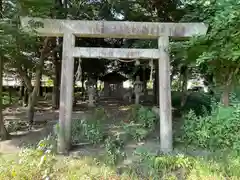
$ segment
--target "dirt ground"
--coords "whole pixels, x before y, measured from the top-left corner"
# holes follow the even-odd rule
[[[40,101],[35,114],[34,120],[36,123],[31,131],[24,129],[11,133],[11,140],[3,141],[0,142],[0,153],[14,153],[19,152],[21,148],[27,145],[34,145],[53,131],[53,127],[58,121],[58,117],[59,111],[52,110],[48,102],[44,101]],[[99,107],[104,107],[105,110],[112,124],[117,123],[119,119],[123,119],[126,114],[125,109],[121,106],[126,104],[119,101],[112,99],[102,99],[98,106]],[[15,105],[5,109],[3,112],[4,120],[7,122],[16,121],[26,122],[27,120],[26,112],[26,108]],[[74,108],[73,107],[72,119],[81,119],[85,117],[92,112],[93,109],[89,109],[86,104],[80,103]]]

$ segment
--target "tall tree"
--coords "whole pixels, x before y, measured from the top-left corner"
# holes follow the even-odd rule
[[[4,29],[3,33],[3,37],[5,42],[2,44],[5,50],[3,56],[7,60],[6,66],[11,69],[14,68],[20,76],[24,82],[27,89],[29,93],[28,108],[28,114],[30,125],[33,122],[34,108],[39,89],[41,74],[42,74],[43,64],[50,50],[51,46],[48,46],[48,39],[50,38],[45,38],[44,43],[41,44],[41,38],[36,38],[36,34],[34,32],[28,33],[23,32],[20,26],[20,16],[25,15],[45,17],[49,16],[49,7],[52,7],[51,1],[45,0],[40,1],[36,2],[25,0],[16,1],[5,1],[5,10],[6,14],[5,19],[8,23],[4,23],[2,27]],[[33,77],[35,77],[35,84],[33,87],[31,82],[32,76],[27,72],[30,70],[34,70],[35,72]],[[33,28],[38,23],[32,23]],[[40,48],[43,51],[39,51]]]
[[[9,139],[10,136],[7,131],[4,124],[4,120],[2,110],[3,112],[3,95],[2,91],[3,85],[3,69],[4,63],[2,55],[2,52],[0,52],[0,134],[1,140],[5,140]],[[0,19],[4,18],[3,17],[3,0],[0,0]],[[2,20],[1,21],[2,23]]]
[[[184,49],[179,49],[179,51],[183,51],[188,59],[193,60],[197,62],[198,68],[204,68],[205,73],[208,77],[212,75],[214,80],[213,82],[215,86],[222,90],[222,101],[225,106],[229,106],[229,94],[232,90],[233,85],[240,82],[236,81],[238,80],[240,73],[240,52],[239,48],[240,40],[240,10],[239,12],[240,4],[238,1],[232,0],[226,1],[222,0],[218,1],[211,1],[204,0],[193,3],[190,0],[190,2],[186,4],[187,13],[183,19],[183,21],[203,21],[209,24],[209,30],[206,36],[195,37],[190,40],[186,45]]]

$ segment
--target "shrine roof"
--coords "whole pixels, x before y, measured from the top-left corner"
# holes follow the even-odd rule
[[[101,81],[115,83],[120,83],[125,81],[129,78],[127,78],[124,76],[116,72],[113,72],[109,73],[101,77],[100,78]]]

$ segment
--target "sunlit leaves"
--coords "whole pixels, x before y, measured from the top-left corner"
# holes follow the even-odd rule
[[[33,0],[19,0],[18,3],[21,8],[21,15],[28,15],[38,17],[49,17],[51,13],[51,9],[52,9],[54,4],[54,0],[37,0],[39,1]]]
[[[0,30],[1,28],[0,35],[0,52],[2,56],[5,60],[5,69],[18,68],[22,67],[29,68],[33,68],[36,64],[35,60],[39,51],[39,41],[34,34],[29,34],[24,32],[21,28],[19,18],[22,15],[36,16],[45,17],[40,14],[50,13],[51,1],[47,0],[38,1],[28,0],[11,0],[7,1],[3,1],[3,15],[4,19],[0,23]]]
[[[188,45],[181,49],[180,48],[177,50],[182,58],[187,59],[191,61],[195,61],[199,67],[207,67],[205,70],[206,73],[213,73],[216,80],[217,78],[219,82],[224,84],[223,80],[229,79],[228,77],[231,72],[235,70],[240,62],[240,52],[239,48],[240,40],[240,3],[235,0],[222,0],[214,1],[202,0],[193,2],[188,0],[185,7],[187,11],[186,15],[183,19],[183,21],[202,21],[208,24],[209,28],[208,32],[205,36],[193,38],[187,43]],[[206,64],[203,66],[201,65]]]

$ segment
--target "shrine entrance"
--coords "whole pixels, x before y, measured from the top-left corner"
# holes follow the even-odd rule
[[[109,87],[110,90],[109,95],[111,97],[117,97],[115,98],[119,97],[123,97],[122,96],[121,94],[120,96],[121,92],[120,90],[120,95],[119,92],[119,91],[122,87],[117,84],[109,84],[110,89]]]
[[[101,21],[88,21],[70,20],[48,19],[25,17],[21,17],[21,25],[27,31],[31,30],[31,25],[37,26],[36,31],[40,36],[63,36],[63,45],[62,64],[60,98],[59,125],[58,150],[59,153],[68,153],[71,146],[71,132],[73,88],[74,57],[86,58],[123,59],[149,59],[158,60],[159,76],[159,104],[160,126],[160,147],[162,152],[166,153],[172,151],[173,147],[172,140],[172,113],[171,98],[170,75],[169,44],[170,40],[169,37],[188,37],[196,35],[204,35],[207,31],[207,26],[202,23],[170,23],[148,22]],[[151,49],[103,48],[75,47],[75,36],[86,37],[113,38],[158,39],[158,49]]]
[[[99,79],[103,82],[104,82],[104,86],[103,95],[105,97],[109,97],[118,99],[122,99],[124,91],[123,90],[123,82],[127,80],[127,78],[120,74],[116,72],[111,72],[113,73],[109,73]]]

